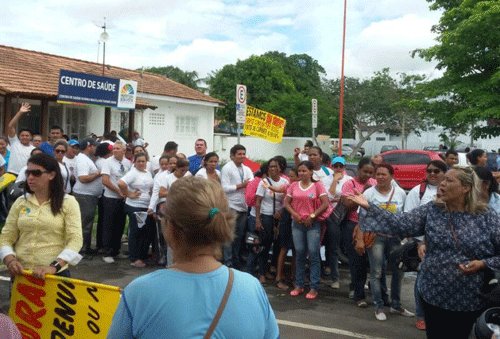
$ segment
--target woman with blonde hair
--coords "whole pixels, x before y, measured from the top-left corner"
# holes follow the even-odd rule
[[[222,265],[217,259],[221,246],[233,240],[233,216],[229,211],[228,202],[220,185],[214,181],[193,177],[187,177],[175,181],[171,186],[164,211],[167,219],[162,222],[163,233],[174,254],[174,264],[167,269],[154,272],[136,279],[124,289],[121,300],[113,319],[108,338],[210,338],[213,332],[214,337],[236,338],[279,338],[279,331],[275,317],[265,293],[258,280],[246,273],[230,269]]]
[[[485,281],[485,270],[490,269],[494,271],[500,269],[500,221],[499,216],[480,199],[480,180],[471,167],[454,166],[446,174],[439,187],[436,202],[423,205],[403,214],[393,214],[371,203],[359,192],[347,197],[366,210],[366,214],[360,221],[360,228],[364,231],[378,232],[405,237],[425,235],[426,243],[426,251],[419,279],[418,290],[424,301],[423,305],[425,316],[427,338],[468,338],[474,323],[487,305],[487,298],[481,291]]]

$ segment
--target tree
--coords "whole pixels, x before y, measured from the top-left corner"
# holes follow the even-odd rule
[[[247,85],[247,104],[283,117],[287,120],[285,134],[299,136],[311,136],[311,102],[312,98],[318,99],[318,133],[324,133],[330,135],[335,127],[333,119],[329,119],[333,114],[334,110],[332,106],[324,100],[324,94],[321,83],[321,77],[325,75],[325,71],[316,60],[305,54],[287,56],[286,54],[274,51],[258,56],[252,56],[244,60],[240,60],[235,64],[226,65],[221,69],[213,72],[208,80],[210,95],[226,102],[227,106],[217,111],[217,118],[227,121],[235,121],[235,92],[237,83]]]
[[[451,97],[453,102],[459,102],[461,105],[455,105],[453,110],[445,110],[449,122],[463,123],[500,117],[500,56],[498,52],[500,45],[500,3],[496,0],[426,0],[432,3],[431,10],[444,10],[438,25],[433,27],[432,31],[438,34],[438,45],[425,49],[417,49],[412,53],[429,61],[434,60],[438,61],[437,69],[444,70],[443,77],[432,81],[429,85],[433,92],[430,98],[439,101],[447,101]],[[494,136],[500,135],[500,128],[496,126],[473,126],[472,133],[475,137]]]
[[[200,80],[196,71],[184,71],[177,67],[173,66],[168,66],[164,67],[154,67],[143,69],[146,71],[152,73],[160,74],[177,82],[192,88],[196,90],[200,90],[199,85]]]
[[[345,78],[344,103],[344,125],[354,130],[359,136],[358,144],[353,149],[353,154],[376,132],[384,132],[407,135],[409,132],[423,127],[423,118],[419,110],[419,96],[416,90],[416,86],[425,79],[421,76],[416,75],[412,76],[400,74],[398,79],[392,78],[388,67],[375,73],[371,78],[363,80],[347,77]],[[325,91],[330,93],[333,102],[340,103],[340,79],[335,80],[328,80],[324,82]]]

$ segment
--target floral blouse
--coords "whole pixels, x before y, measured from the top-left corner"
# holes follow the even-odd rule
[[[452,311],[474,311],[483,308],[486,304],[486,297],[480,292],[484,279],[484,271],[468,275],[461,274],[458,264],[465,264],[474,259],[482,260],[488,267],[494,270],[500,270],[500,216],[489,207],[485,212],[475,215],[464,212],[447,212],[443,207],[436,205],[433,201],[403,214],[394,214],[372,204],[360,222],[360,228],[364,231],[371,231],[408,237],[425,235],[426,243],[426,252],[420,273],[419,290],[424,300],[428,303],[441,308]],[[453,236],[452,228],[458,241],[458,245]]]

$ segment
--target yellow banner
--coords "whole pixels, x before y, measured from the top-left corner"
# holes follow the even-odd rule
[[[245,122],[243,132],[243,134],[264,139],[274,143],[281,143],[283,134],[286,124],[286,120],[280,117],[247,105]]]
[[[92,339],[97,338],[106,338],[112,319],[120,298],[120,288],[111,286],[48,275],[44,281],[32,277],[27,270],[25,276],[17,276],[13,287],[9,315],[17,325],[24,339],[40,339],[51,338],[55,339],[74,338]]]

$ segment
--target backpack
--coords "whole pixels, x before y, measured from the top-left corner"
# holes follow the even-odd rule
[[[421,201],[423,197],[424,193],[425,195],[426,186],[427,188],[427,183],[428,182],[424,181],[420,184],[419,197]]]
[[[253,180],[248,183],[245,189],[245,201],[248,207],[252,207],[255,206],[256,200],[256,192],[260,183],[262,179],[259,177],[255,177]]]

